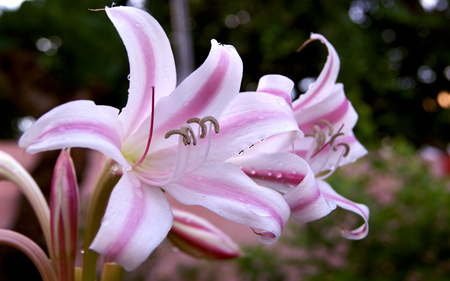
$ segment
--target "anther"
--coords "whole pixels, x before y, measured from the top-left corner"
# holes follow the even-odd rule
[[[185,131],[189,134],[190,134],[190,136],[192,140],[194,147],[197,143],[197,141],[194,133],[192,128],[189,126],[182,126],[179,128]]]
[[[188,125],[189,124],[194,123],[200,124],[199,125],[201,129],[201,133],[199,137],[203,139],[205,136],[206,138],[207,130],[207,126],[203,123],[201,123],[201,119],[199,118],[194,117],[187,120]]]
[[[328,133],[330,137],[331,136],[333,135],[333,125],[327,120],[320,120],[315,123],[317,124],[324,124],[328,127],[329,131]]]
[[[214,127],[215,133],[219,133],[220,128],[219,123],[214,117],[210,116],[205,116],[207,117],[202,118],[200,122],[200,124],[204,124],[208,121],[212,123]]]
[[[314,125],[312,129],[313,129],[314,133],[314,137],[316,137],[316,146],[315,151],[319,151],[320,149],[324,144],[326,140],[326,136],[324,132],[321,130],[320,129],[318,125]]]
[[[330,138],[329,144],[330,142],[330,146],[334,146],[333,145],[336,139],[337,138],[344,135],[344,133],[338,133],[334,135]]]
[[[189,145],[191,142],[191,140],[188,131],[186,130],[180,129],[184,127],[183,126],[179,129],[173,129],[168,131],[165,135],[165,139],[167,139],[171,136],[175,134],[179,134],[180,135],[183,137],[183,142],[185,145]]]
[[[348,155],[350,151],[350,146],[346,143],[342,142],[340,143],[339,143],[333,148],[336,152],[337,150],[336,146],[339,146],[340,145],[345,147],[345,151],[343,155],[343,157],[349,156]]]

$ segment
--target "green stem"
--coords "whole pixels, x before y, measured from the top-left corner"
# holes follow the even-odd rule
[[[111,193],[114,187],[122,175],[122,171],[120,166],[112,160],[108,159],[105,164],[98,178],[91,196],[88,208],[86,222],[84,237],[84,249],[82,273],[84,281],[96,281],[96,275],[97,261],[98,253],[88,249],[97,234],[99,228]]]
[[[105,262],[103,266],[101,281],[121,281],[123,276],[124,270],[122,267],[117,264],[113,262]]]

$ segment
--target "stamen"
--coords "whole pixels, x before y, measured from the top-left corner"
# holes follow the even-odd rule
[[[215,132],[215,133],[219,133],[220,129],[219,123],[214,117],[210,116],[205,116],[207,117],[202,118],[200,122],[200,124],[206,124],[204,123],[208,121],[213,124]]]
[[[195,146],[197,143],[197,141],[194,133],[192,128],[188,125],[187,126],[183,126],[179,129],[185,130],[190,136],[192,140],[193,145]]]
[[[166,139],[175,134],[179,135],[178,148],[174,167],[172,172],[155,169],[150,173],[142,173],[141,178],[142,181],[148,184],[158,186],[162,186],[180,179],[184,174],[193,172],[199,168],[206,160],[210,147],[212,126],[214,125],[215,132],[218,133],[219,129],[219,123],[214,117],[208,116],[202,119],[196,118],[191,118],[187,120],[188,124],[193,123],[197,123],[199,124],[197,136],[190,125],[186,125],[182,126],[178,129],[172,129],[165,134]],[[199,134],[201,139],[208,135],[207,145],[204,154],[200,156],[200,142],[197,142]],[[197,151],[191,153],[191,143],[195,146]],[[208,120],[210,122],[209,127],[205,124]],[[195,155],[193,159],[190,160],[190,155]],[[141,167],[137,167],[137,169],[144,169]]]
[[[336,139],[337,138],[344,135],[344,133],[338,133],[336,134],[331,137],[329,142],[331,147],[333,147],[333,145]],[[335,149],[334,149],[335,151],[337,150]]]
[[[314,125],[313,128],[312,128],[315,133],[316,141],[316,146],[315,151],[319,151],[323,145],[324,145],[326,140],[326,136],[324,132],[322,131],[318,125]]]
[[[336,145],[338,146],[341,145],[345,147],[345,150],[342,151],[338,158],[336,162],[331,168],[329,171],[324,173],[325,174],[316,175],[316,178],[321,179],[325,179],[333,174],[334,172],[337,168],[342,158],[342,157],[346,157],[349,154],[350,150],[350,146],[346,143],[340,143]],[[336,151],[338,151],[337,150],[336,146],[333,146],[333,150]],[[328,161],[329,160],[325,161],[328,162]]]
[[[133,165],[132,164],[132,168],[134,168],[140,165],[144,160],[149,150],[150,145],[152,138],[153,133],[154,115],[154,108],[155,92],[155,88],[156,87],[152,86],[152,90],[151,94],[152,96],[151,109],[151,120],[150,125],[149,136],[146,148],[143,154],[143,155],[139,161]]]
[[[200,144],[197,148],[197,152],[193,162],[191,166],[186,172],[186,173],[190,173],[198,169],[205,161],[208,155],[210,147],[211,141],[211,134],[212,136],[211,129],[212,123],[210,123],[208,132],[209,131],[206,149],[205,148],[205,152],[202,158],[198,161],[196,160],[199,158]]]
[[[185,145],[189,145],[191,142],[189,134],[186,130],[181,129],[183,126],[179,129],[173,129],[168,131],[165,135],[165,139],[167,139],[171,136],[175,134],[178,134],[183,137],[183,142]]]
[[[201,131],[200,138],[202,139],[206,136],[207,132],[207,128],[205,124],[203,123],[201,123],[201,119],[199,118],[194,117],[187,120],[188,125],[189,124],[194,123],[200,124],[199,125],[201,129]]]
[[[337,148],[335,147],[340,145],[345,147],[345,154],[344,152],[343,157],[347,157],[350,151],[350,147],[349,144],[342,142],[340,143],[339,143],[332,149],[335,151],[337,151]]]
[[[329,129],[328,135],[331,136],[333,135],[333,125],[327,120],[320,120],[315,123],[317,124],[325,124]]]

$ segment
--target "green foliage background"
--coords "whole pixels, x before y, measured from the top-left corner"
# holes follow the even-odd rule
[[[425,13],[417,0],[365,0],[373,8],[365,13],[372,23],[364,28],[349,19],[349,10],[356,1],[334,0],[249,0],[236,1],[214,0],[189,0],[191,19],[195,27],[192,31],[197,67],[208,55],[211,38],[236,47],[244,62],[242,90],[251,89],[262,75],[276,73],[287,75],[297,84],[302,78],[318,76],[327,57],[326,47],[315,41],[297,54],[296,49],[314,32],[323,34],[335,47],[341,59],[339,79],[360,117],[354,133],[368,149],[377,150],[348,170],[344,169],[331,178],[330,182],[337,191],[351,199],[368,205],[371,210],[370,235],[362,241],[345,241],[338,235],[328,235],[335,222],[356,220],[343,211],[335,211],[332,216],[303,226],[292,226],[292,235],[284,235],[282,245],[306,249],[309,254],[307,259],[285,255],[281,252],[260,247],[245,249],[250,255],[235,262],[239,276],[245,280],[285,280],[291,270],[309,280],[430,280],[445,280],[450,273],[449,206],[447,179],[434,179],[416,156],[416,148],[424,142],[444,148],[450,140],[450,111],[437,106],[427,112],[421,104],[427,98],[435,99],[440,90],[450,91],[450,82],[444,75],[444,68],[450,65],[449,42],[447,38],[450,33],[450,9]],[[126,103],[128,64],[125,48],[105,13],[87,10],[111,5],[111,1],[95,0],[64,1],[60,0],[37,0],[23,3],[21,8],[14,12],[3,11],[0,20],[0,139],[17,138],[17,118],[30,115],[36,118],[55,106],[73,99],[86,98],[121,108]],[[146,8],[161,24],[167,33],[171,33],[169,1],[147,0]],[[36,40],[58,35],[62,43],[56,54],[50,56],[36,49]],[[250,14],[251,22],[229,29],[224,22],[227,16],[244,10]],[[418,67],[428,65],[436,74],[436,80],[429,84],[420,82],[417,77]],[[196,279],[202,270],[210,270],[213,277],[214,266],[208,265],[195,268],[179,268],[181,272]],[[388,44],[381,35],[388,29],[395,31],[396,39]],[[322,259],[321,252],[337,257],[344,264],[334,264]],[[389,195],[392,190],[386,190],[393,180],[392,202],[379,201],[378,194]],[[401,89],[398,82],[406,78],[415,82],[415,88]],[[402,50],[402,59],[392,62],[390,52],[394,49]],[[382,146],[387,136],[397,144],[387,148]],[[363,167],[359,175],[350,172]],[[117,1],[118,5],[125,5],[126,1]]]

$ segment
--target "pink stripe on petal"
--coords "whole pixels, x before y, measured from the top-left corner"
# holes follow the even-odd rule
[[[363,220],[368,220],[368,216],[366,215],[364,210],[358,206],[360,204],[357,204],[349,200],[347,200],[344,198],[342,198],[334,196],[328,194],[324,194],[324,196],[326,199],[335,201],[339,205],[340,205],[339,203],[351,206],[353,208],[354,208],[360,212],[360,215],[365,219]]]
[[[333,57],[331,56],[329,57],[330,67],[324,70],[326,71],[323,76],[323,80],[319,83],[315,83],[312,89],[311,90],[306,92],[305,95],[307,95],[307,98],[300,102],[294,105],[293,110],[295,111],[299,110],[303,107],[308,105],[323,89],[327,83],[330,78],[332,70],[333,61]]]
[[[296,204],[290,204],[290,207],[292,212],[296,212],[301,211],[309,207],[313,204],[320,198],[321,194],[319,188],[315,189],[313,193],[306,197],[299,200],[294,203]]]
[[[117,260],[118,256],[121,255],[124,249],[129,243],[135,232],[139,226],[142,222],[144,217],[144,212],[141,211],[146,207],[146,202],[144,197],[141,198],[137,195],[133,197],[131,205],[134,207],[128,209],[126,216],[128,218],[125,223],[117,234],[117,238],[115,242],[110,244],[106,249],[106,251],[102,254],[112,260]],[[142,187],[141,187],[130,187],[138,189],[136,192],[143,192],[138,190]]]
[[[340,195],[327,183],[323,181],[319,181],[319,186],[323,195],[326,199],[336,203],[340,207],[349,211],[351,211],[361,216],[364,220],[364,224],[358,228],[352,231],[346,230],[348,229],[343,229],[342,236],[348,239],[357,240],[362,239],[366,237],[368,233],[368,228],[369,210],[366,205],[355,203],[345,198]]]
[[[346,98],[345,100],[343,100],[341,104],[331,111],[325,114],[308,121],[309,122],[303,123],[299,122],[299,129],[306,133],[311,132],[314,125],[316,125],[317,121],[322,120],[326,120],[333,124],[335,124],[343,118],[347,112],[349,108],[349,102]],[[324,129],[328,127],[324,124],[319,124],[320,129]],[[301,112],[298,114],[301,116]]]
[[[286,192],[294,188],[301,183],[305,176],[301,174],[295,173],[296,174],[283,171],[281,171],[255,170],[257,169],[246,167],[242,167],[241,170],[254,180],[259,183],[265,185],[281,192]],[[281,191],[280,188],[276,186],[281,184],[283,187]]]
[[[292,106],[292,100],[290,96],[286,95],[286,93],[277,89],[273,88],[264,88],[260,89],[258,88],[257,92],[263,92],[271,94],[275,96],[281,97],[282,98],[286,101],[289,106]]]
[[[273,233],[277,238],[286,223],[289,213],[289,209],[280,194],[267,188],[258,186],[236,167],[227,163],[216,164],[208,163],[208,168],[204,167],[201,168],[191,174],[186,175],[176,183],[171,183],[163,188],[181,203],[189,205],[200,205],[205,207],[230,220]],[[275,241],[261,241],[264,243],[271,243]],[[259,237],[263,240],[268,237]]]
[[[170,129],[177,128],[182,125],[186,124],[187,120],[194,117],[202,118],[206,109],[212,102],[221,93],[220,89],[223,87],[223,83],[226,73],[229,69],[229,55],[225,52],[221,52],[220,57],[211,75],[205,79],[205,83],[201,85],[198,85],[196,91],[191,93],[181,93],[184,95],[189,95],[190,97],[187,101],[183,102],[183,105],[178,112],[174,112],[175,115],[171,116],[165,123],[158,126],[160,128]],[[182,83],[179,87],[183,87]],[[157,118],[156,122],[158,122]]]
[[[293,103],[293,107],[294,111],[299,111],[302,107],[309,106],[310,103],[314,103],[320,101],[327,96],[331,88],[335,83],[339,71],[340,65],[339,57],[334,48],[322,35],[312,33],[310,38],[313,40],[320,40],[324,44],[325,44],[329,52],[325,65],[313,87],[309,90],[297,100]]]
[[[50,129],[46,131],[33,141],[31,145],[34,143],[42,141],[48,138],[56,138],[59,134],[59,136],[63,136],[70,133],[78,133],[82,134],[85,133],[95,135],[106,140],[110,143],[119,148],[121,147],[121,139],[113,129],[106,127],[102,124],[97,124],[93,122],[78,122],[74,123],[64,123]]]
[[[105,7],[106,12],[116,28],[127,50],[130,66],[130,85],[128,101],[120,116],[121,120],[124,124],[126,138],[131,135],[138,129],[140,124],[150,115],[152,109],[150,103],[152,99],[151,97],[152,87],[155,86],[155,102],[161,98],[170,94],[175,87],[176,81],[176,77],[174,60],[169,41],[164,31],[157,21],[150,15],[144,11],[130,7],[115,7],[111,8]]]
[[[161,242],[166,236],[172,226],[172,214],[170,206],[166,198],[162,192],[158,187],[150,186],[140,182],[132,172],[126,172],[121,178],[112,191],[100,228],[94,240],[90,246],[91,249],[107,257],[120,265],[129,271],[140,265]]]

